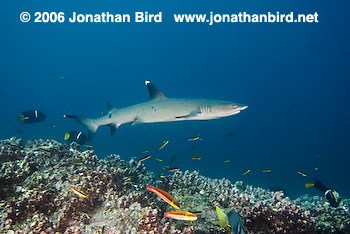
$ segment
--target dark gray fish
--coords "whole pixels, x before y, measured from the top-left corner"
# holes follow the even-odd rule
[[[25,132],[21,129],[17,129],[14,131],[18,134],[23,134]]]
[[[231,210],[228,214],[228,222],[230,225],[233,233],[236,234],[246,234],[247,232],[241,219],[239,215],[233,210]]]
[[[34,123],[42,121],[45,119],[46,115],[42,112],[38,110],[32,110],[28,111],[25,111],[20,114],[17,115],[17,118],[20,122],[21,120],[23,124]]]
[[[229,132],[225,133],[225,136],[234,136],[236,134],[233,132]]]
[[[197,145],[193,145],[190,149],[190,150],[194,150],[197,149],[198,146]]]
[[[64,140],[65,140],[69,143],[76,142],[81,145],[84,145],[87,141],[87,137],[84,133],[80,131],[81,132],[75,131],[70,131],[70,133],[66,132],[65,137],[64,135]]]
[[[175,162],[178,156],[178,154],[175,154],[171,157],[170,162],[171,164],[172,162],[173,164],[174,160]]]

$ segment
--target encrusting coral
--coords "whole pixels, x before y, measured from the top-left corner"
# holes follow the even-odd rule
[[[54,140],[30,140],[23,147],[21,139],[12,138],[0,141],[0,160],[2,164],[0,172],[0,233],[77,233],[174,233],[229,233],[226,229],[220,228],[215,210],[216,205],[228,213],[232,208],[240,215],[249,233],[350,233],[349,200],[345,200],[342,206],[338,208],[331,207],[319,197],[302,197],[292,201],[280,192],[274,192],[245,185],[239,181],[233,184],[227,179],[212,179],[202,176],[197,172],[176,172],[172,175],[158,178],[152,173],[147,171],[144,165],[132,159],[128,162],[121,160],[120,156],[113,154],[104,159],[100,159],[90,150],[82,151],[77,143],[62,144]],[[156,186],[175,197],[183,210],[201,211],[196,221],[181,221],[164,218],[163,213],[174,209],[152,193],[145,190],[146,186]],[[82,191],[76,194],[71,191]]]

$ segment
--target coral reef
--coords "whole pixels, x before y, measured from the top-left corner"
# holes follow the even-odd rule
[[[274,192],[246,185],[239,181],[234,184],[225,179],[212,179],[202,176],[197,172],[176,172],[172,175],[158,178],[146,169],[144,165],[133,160],[126,162],[117,155],[113,154],[104,159],[99,159],[92,150],[82,151],[77,143],[62,144],[54,140],[30,140],[24,146],[20,139],[13,138],[0,141],[0,160],[2,164],[0,172],[0,233],[54,233],[58,234],[83,233],[186,233],[229,233],[220,227],[214,207],[219,206],[226,212],[233,209],[240,215],[249,233],[350,233],[349,200],[344,200],[340,208],[333,208],[321,198],[304,196],[292,201],[281,192]],[[163,213],[174,209],[145,188],[150,185],[165,190],[176,198],[183,210],[202,212],[196,221],[181,221],[164,218]],[[87,197],[79,196],[71,191],[71,187],[81,190]]]
[[[240,214],[246,226],[250,233],[316,233],[315,222],[311,216],[309,211],[303,209],[299,206],[292,203],[289,198],[284,196],[282,192],[272,192],[266,191],[260,188],[253,188],[250,186],[244,186],[241,180],[232,185],[228,180],[224,179],[219,180],[207,178],[200,176],[198,172],[178,172],[171,177],[167,177],[163,179],[159,186],[164,189],[170,190],[179,200],[183,201],[184,205],[190,210],[199,207],[207,214],[204,218],[195,228],[205,233],[211,226],[216,233],[223,232],[217,223],[215,212],[215,206],[221,207],[228,213],[229,210],[233,209]],[[201,204],[206,204],[207,207],[201,207]]]

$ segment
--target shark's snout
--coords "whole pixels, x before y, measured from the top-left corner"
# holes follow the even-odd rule
[[[239,110],[244,110],[248,108],[248,106],[239,106]]]
[[[240,113],[240,111],[244,110],[249,107],[245,105],[243,105],[233,104],[233,107],[231,111],[229,112],[231,112],[230,115],[232,115]]]

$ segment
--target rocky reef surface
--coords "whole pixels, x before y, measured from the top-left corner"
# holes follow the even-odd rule
[[[142,163],[138,163],[132,159],[128,162],[121,160],[119,155],[111,155],[104,159],[100,159],[90,150],[82,151],[76,142],[69,145],[53,140],[33,140],[23,143],[21,139],[12,138],[0,141],[0,233],[53,233],[58,234],[101,233],[201,233],[229,233],[226,229],[220,228],[215,209],[217,205],[227,213],[233,209],[240,215],[249,233],[350,233],[350,217],[349,213],[350,201],[346,198],[338,208],[331,207],[326,200],[318,196],[312,197],[304,196],[292,201],[281,192],[274,192],[246,185],[239,181],[233,184],[227,179],[212,179],[202,176],[197,172],[176,172],[171,176],[157,177],[146,169]],[[175,210],[153,193],[146,191],[146,186],[154,186],[166,191],[175,197],[183,210],[203,212],[196,221],[182,221],[163,218],[163,212]],[[71,186],[85,193],[86,197],[79,197],[71,191]]]

